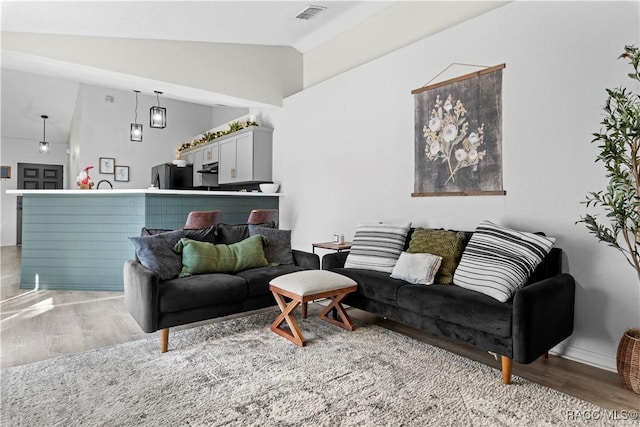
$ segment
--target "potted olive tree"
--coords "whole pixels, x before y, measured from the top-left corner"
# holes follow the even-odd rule
[[[585,223],[588,231],[596,236],[599,240],[620,251],[629,263],[636,270],[640,284],[640,131],[640,98],[637,92],[622,87],[614,89],[607,89],[608,96],[603,109],[605,114],[600,132],[594,133],[592,143],[598,143],[599,153],[595,162],[602,162],[606,170],[606,176],[609,180],[607,187],[603,190],[589,193],[586,198],[585,205],[601,208],[606,214],[602,218],[595,214],[586,214],[579,222]],[[627,388],[640,394],[640,328],[632,328],[624,332],[619,344],[617,354],[617,368],[621,379]],[[636,46],[626,46],[625,51],[619,58],[628,59],[634,70],[627,75],[634,80],[633,86],[640,82],[640,52]]]

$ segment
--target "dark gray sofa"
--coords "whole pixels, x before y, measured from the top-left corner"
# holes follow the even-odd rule
[[[254,268],[231,274],[216,273],[200,274],[161,281],[158,275],[144,266],[137,260],[128,260],[124,266],[124,294],[126,308],[139,325],[142,330],[149,333],[161,330],[161,351],[166,353],[168,346],[169,328],[180,325],[248,311],[275,305],[275,301],[268,287],[271,280],[280,275],[308,269],[320,269],[319,255],[292,249],[294,264],[287,264]]]
[[[527,364],[546,354],[553,347],[573,333],[575,284],[572,276],[562,273],[562,250],[554,247],[523,287],[509,300],[503,303],[489,296],[451,284],[415,285],[390,277],[389,273],[363,269],[343,268],[349,252],[341,252],[325,255],[322,262],[323,268],[350,277],[358,283],[358,290],[347,297],[344,302],[349,305],[419,329],[429,333],[456,339],[502,356],[503,383],[510,384],[512,361]],[[412,229],[406,239],[405,250],[409,247]],[[466,233],[467,243],[472,233]]]

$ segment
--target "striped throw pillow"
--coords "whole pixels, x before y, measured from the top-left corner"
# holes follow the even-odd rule
[[[405,245],[405,240],[411,225],[410,221],[409,223],[394,224],[390,223],[362,224],[358,227],[355,233],[350,251],[345,262],[345,268],[351,268],[366,269],[386,272],[391,273]]]
[[[464,288],[480,292],[503,302],[507,301],[515,292],[525,284],[532,273],[550,251],[556,239],[531,233],[512,230],[488,221],[483,221],[476,229],[464,251],[459,264],[454,274],[454,284]]]

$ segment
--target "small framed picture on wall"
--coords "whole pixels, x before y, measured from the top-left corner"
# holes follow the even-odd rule
[[[125,166],[117,165],[115,167],[115,175],[114,180],[117,181],[129,181],[129,166]]]
[[[113,174],[114,172],[115,159],[113,158],[108,158],[100,157],[99,160],[99,173],[104,174]]]

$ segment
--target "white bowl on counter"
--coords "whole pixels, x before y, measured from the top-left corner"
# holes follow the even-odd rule
[[[173,164],[174,164],[179,167],[186,167],[187,163],[187,161],[185,160],[175,159],[177,160],[173,160]]]
[[[279,188],[279,184],[277,183],[263,183],[258,185],[262,193],[275,193],[277,192]]]

